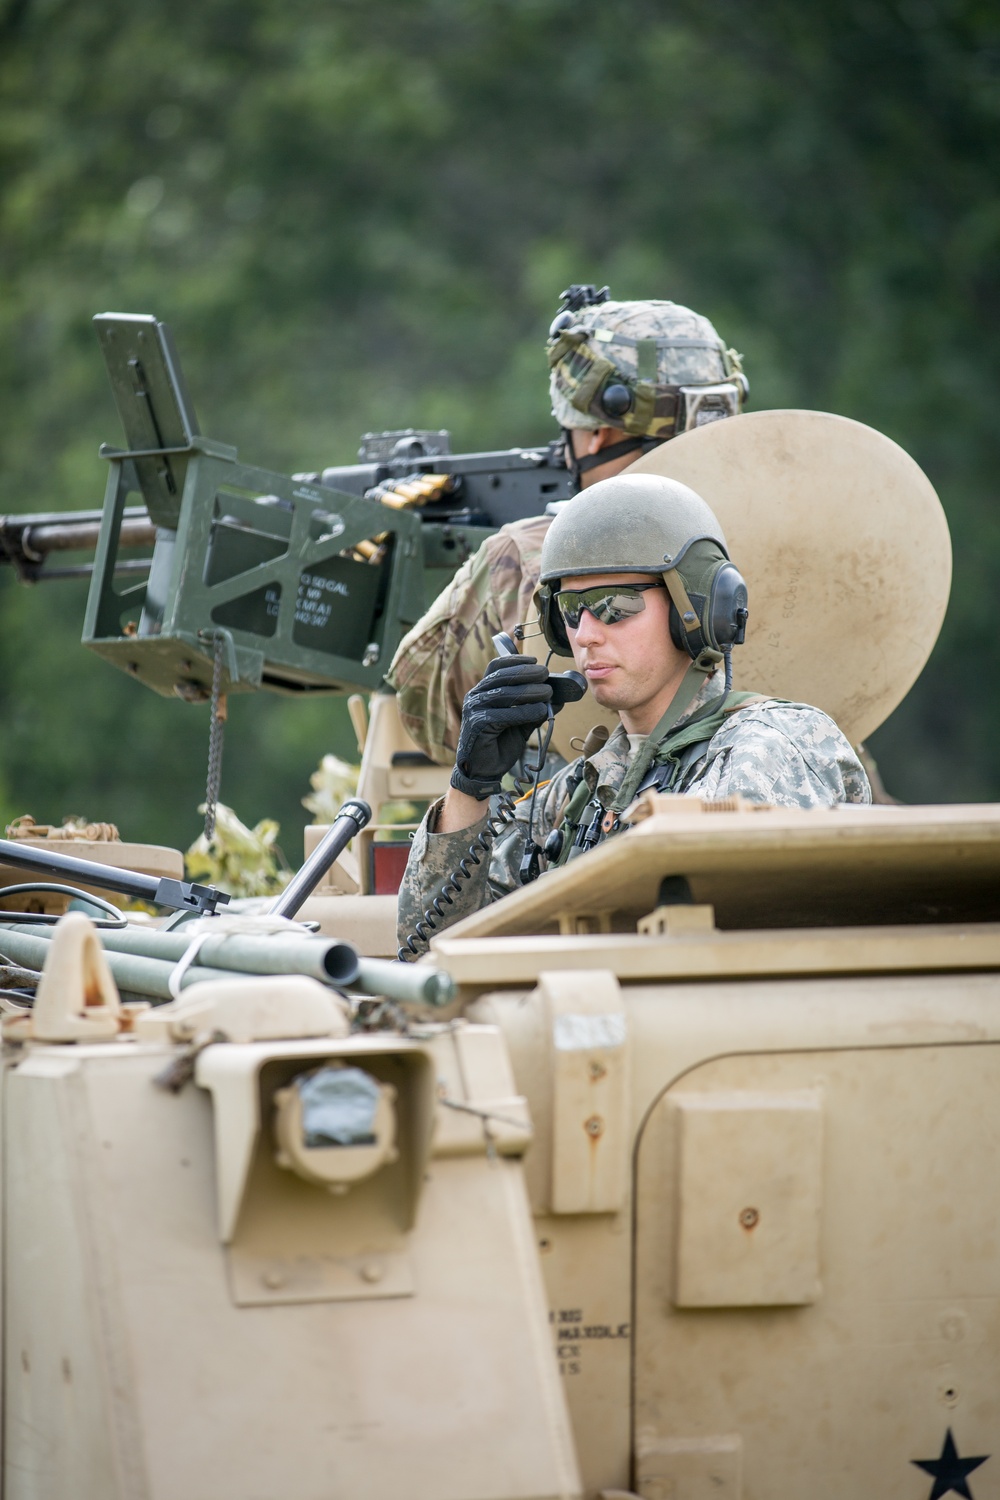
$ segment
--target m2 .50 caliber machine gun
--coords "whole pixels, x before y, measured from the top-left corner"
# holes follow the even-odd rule
[[[101,447],[110,469],[103,511],[0,518],[0,559],[11,561],[24,581],[91,573],[83,643],[159,693],[202,702],[214,691],[341,692],[377,689],[401,637],[480,542],[505,522],[539,513],[571,491],[560,445],[453,456],[447,431],[407,431],[365,435],[357,464],[290,477],[241,463],[234,448],[202,436],[168,327],[151,316],[106,313],[94,319],[126,438],[125,448]],[[93,548],[93,563],[49,569],[50,553]]]

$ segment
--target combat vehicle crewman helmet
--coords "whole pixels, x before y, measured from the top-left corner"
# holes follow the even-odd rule
[[[557,597],[564,579],[619,575],[661,575],[671,598],[670,629],[674,644],[702,664],[707,656],[717,661],[733,645],[743,643],[747,618],[747,586],[730,558],[723,531],[713,511],[694,490],[676,480],[627,472],[595,484],[561,506],[543,541],[539,587],[535,597],[545,638],[555,654],[572,655]]]

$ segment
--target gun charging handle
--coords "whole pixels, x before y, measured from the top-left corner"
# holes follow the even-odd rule
[[[268,909],[268,914],[293,918],[351,839],[371,820],[371,807],[361,799],[351,799],[342,806],[327,833],[284,890]]]

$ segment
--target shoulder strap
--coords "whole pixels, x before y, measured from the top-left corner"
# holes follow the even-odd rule
[[[673,758],[676,752],[711,739],[722,726],[730,715],[754,702],[764,701],[760,695],[752,692],[730,692],[723,707],[686,725],[674,735],[665,737],[658,746],[654,759],[661,762]]]
[[[556,863],[560,866],[566,863],[570,856],[574,835],[584,809],[590,798],[590,789],[582,774],[573,790],[558,825],[564,830],[562,844]]]
[[[765,701],[762,695],[746,691],[729,693],[723,706],[690,722],[673,734],[669,730],[654,743],[652,734],[643,749],[650,751],[637,775],[633,774],[639,766],[641,755],[636,757],[612,805],[613,812],[620,813],[633,801],[646,774],[653,765],[673,765],[675,774],[669,780],[674,780],[680,765],[680,755],[688,749],[711,740],[730,715],[752,703]]]
[[[662,746],[668,738],[673,727],[690,706],[705,682],[705,673],[692,662],[686,672],[673,699],[664,714],[634,758],[611,805],[611,811],[618,814],[633,801],[640,783],[658,755]]]
[[[669,792],[695,760],[702,745],[711,740],[731,716],[742,709],[768,700],[765,695],[745,691],[730,693],[726,703],[717,713],[690,728],[704,729],[704,733],[688,735],[684,730],[661,749],[654,762],[667,773],[659,780],[657,790]]]

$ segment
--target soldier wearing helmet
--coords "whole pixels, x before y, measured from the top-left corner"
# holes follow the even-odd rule
[[[739,413],[750,391],[738,353],[726,347],[707,318],[669,301],[615,302],[608,300],[608,288],[572,287],[562,294],[565,305],[551,325],[548,346],[552,411],[564,432],[568,465],[579,488],[623,469],[639,454],[687,429]]]
[[[548,343],[552,411],[564,434],[566,461],[580,490],[626,469],[639,455],[689,428],[739,413],[749,391],[738,354],[724,344],[707,318],[670,301],[611,301],[606,288],[573,285],[562,294],[563,306],[551,326]],[[552,517],[541,516],[502,527],[461,570],[400,645],[387,677],[396,690],[402,722],[417,744],[435,761],[449,763],[455,756],[464,697],[481,677],[492,654],[491,637],[526,621],[538,581],[539,558]]]
[[[449,925],[553,865],[564,863],[618,831],[620,815],[641,791],[650,789],[711,799],[739,795],[759,803],[801,808],[871,802],[870,786],[857,756],[832,719],[814,707],[732,690],[731,652],[743,642],[749,607],[746,588],[713,511],[694,491],[676,481],[649,475],[620,475],[594,485],[562,507],[543,540],[537,601],[543,632],[554,653],[572,657],[598,703],[614,711],[619,723],[605,743],[585,746],[585,753],[516,805],[514,818],[501,829],[486,861],[469,863],[469,841],[490,840],[486,803],[523,754],[529,737],[557,712],[565,689],[531,656],[495,658],[466,698],[450,790],[428,813],[414,840],[400,893],[399,924],[404,940],[417,929],[429,907],[439,914],[433,925]]]

